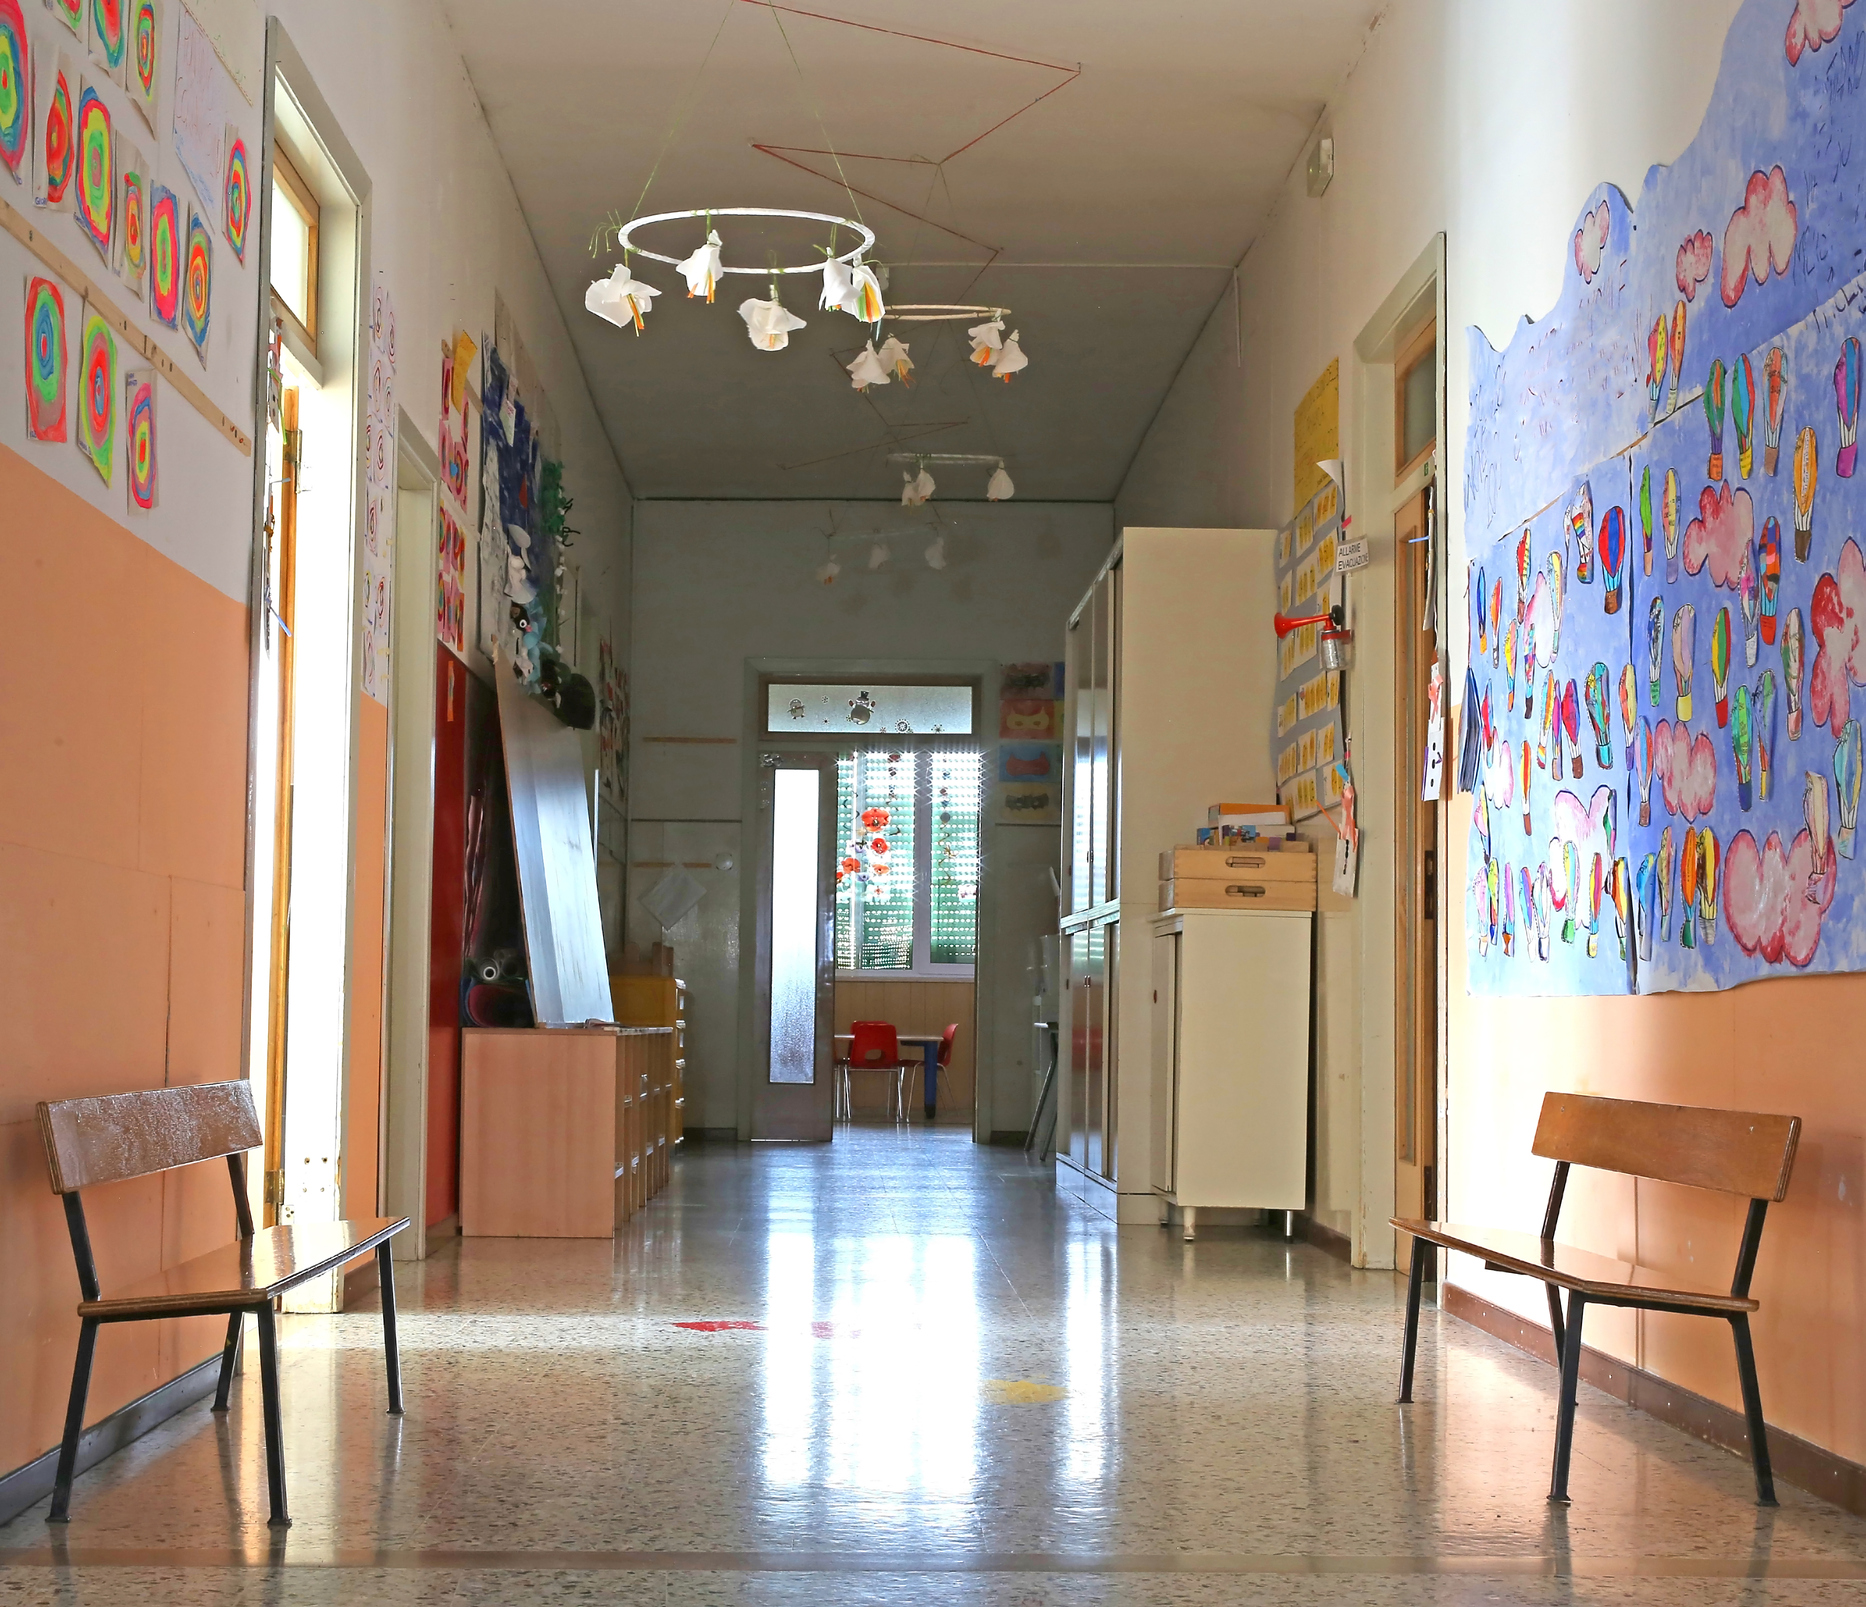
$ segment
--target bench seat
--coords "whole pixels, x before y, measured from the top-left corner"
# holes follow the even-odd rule
[[[1605,1304],[1636,1302],[1688,1307],[1708,1313],[1727,1314],[1758,1311],[1758,1300],[1728,1293],[1679,1286],[1669,1274],[1538,1237],[1533,1233],[1395,1218],[1392,1226],[1419,1239],[1481,1259],[1489,1269],[1524,1275],[1586,1296],[1590,1300]]]
[[[409,1225],[407,1219],[374,1218],[340,1222],[277,1226],[265,1229],[177,1265],[107,1297],[85,1300],[77,1307],[80,1317],[107,1321],[192,1313],[229,1313],[266,1304],[283,1291],[322,1274],[335,1271],[357,1256],[369,1252]]]

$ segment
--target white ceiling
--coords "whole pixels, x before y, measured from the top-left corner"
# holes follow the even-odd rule
[[[442,0],[571,328],[599,410],[639,497],[885,497],[898,493],[901,471],[886,455],[901,448],[1002,454],[1023,497],[1110,500],[1166,389],[1385,0],[1024,0],[1014,8],[989,0],[806,0],[790,11],[739,0]],[[594,319],[581,305],[588,281],[608,273],[614,253],[591,259],[590,236],[603,217],[736,204],[859,214],[877,234],[892,301],[969,301],[1009,305],[1031,366],[1007,386],[967,364],[962,326],[906,327],[921,383],[855,393],[839,367],[859,351],[866,331],[847,315],[817,311],[814,276],[784,280],[785,304],[810,322],[780,355],[754,350],[734,309],[744,297],[767,295],[764,278],[730,277],[715,306],[689,301],[674,269],[638,262],[636,273],[665,290],[640,338]],[[815,240],[794,226],[768,231],[724,219],[727,263],[812,260]],[[700,241],[700,224],[668,226],[643,242],[679,257]],[[987,470],[943,472],[940,499],[982,496]],[[755,148],[755,144],[838,152],[850,199],[828,154],[795,154],[823,178]],[[962,154],[951,154],[1049,89],[1056,91]],[[893,36],[888,29],[973,47],[970,51]]]

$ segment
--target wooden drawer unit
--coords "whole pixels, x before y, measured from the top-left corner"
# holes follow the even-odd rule
[[[1252,909],[1291,912],[1316,910],[1317,894],[1313,874],[1307,879],[1268,879],[1249,871],[1237,873],[1235,879],[1176,878],[1160,885],[1160,910]]]
[[[1179,847],[1160,854],[1159,881],[1164,882],[1242,881],[1315,884],[1317,876],[1316,854],[1307,850],[1282,849],[1260,850],[1237,846],[1224,848]]]

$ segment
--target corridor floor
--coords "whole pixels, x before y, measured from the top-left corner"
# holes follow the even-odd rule
[[[231,1603],[914,1603],[1669,1603],[1858,1602],[1866,1595],[1866,1524],[1787,1486],[1777,1511],[1757,1510],[1746,1464],[1584,1390],[1568,1510],[1545,1503],[1554,1375],[1470,1327],[1428,1314],[1416,1407],[1393,1405],[1403,1287],[1391,1273],[1357,1273],[1313,1249],[1236,1229],[1187,1245],[1157,1229],[1119,1229],[1055,1193],[1048,1172],[955,1133],[856,1129],[826,1148],[699,1148],[679,1158],[671,1185],[615,1242],[469,1240],[399,1273],[407,1417],[384,1415],[377,1313],[285,1319],[285,1433],[293,1528],[280,1540],[267,1531],[257,1367],[225,1420],[196,1405],[77,1482],[68,1531],[48,1529],[43,1504],[0,1530],[0,1604]]]

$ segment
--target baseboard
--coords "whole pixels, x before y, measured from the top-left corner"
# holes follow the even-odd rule
[[[988,1136],[987,1143],[991,1147],[1023,1148],[1027,1137],[1026,1130],[992,1130]]]
[[[380,1286],[380,1269],[374,1252],[369,1252],[367,1261],[364,1265],[353,1267],[344,1273],[340,1309],[347,1311],[359,1300],[376,1292]]]
[[[426,1227],[426,1237],[430,1244],[460,1236],[460,1223],[457,1211]]]
[[[1352,1264],[1352,1242],[1349,1236],[1316,1220],[1305,1211],[1297,1214],[1297,1236],[1327,1254],[1347,1264]]]
[[[738,1143],[738,1129],[734,1127],[690,1127],[683,1128],[683,1139],[686,1144],[693,1145],[718,1143],[733,1144]]]
[[[193,1403],[210,1396],[216,1389],[221,1358],[217,1355],[202,1362],[179,1377],[114,1412],[84,1432],[79,1444],[77,1474],[82,1475],[122,1448],[129,1445]],[[7,1523],[50,1495],[54,1487],[59,1448],[55,1446],[33,1460],[0,1478],[0,1524]]]
[[[1748,1458],[1748,1433],[1744,1414],[1583,1344],[1580,1365],[1581,1379],[1625,1404],[1719,1447]],[[1857,1515],[1866,1515],[1866,1468],[1771,1424],[1766,1431],[1774,1476]],[[1458,1286],[1442,1285],[1439,1296],[1444,1310],[1554,1368],[1552,1330]]]

